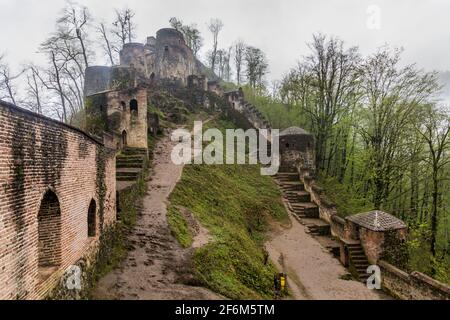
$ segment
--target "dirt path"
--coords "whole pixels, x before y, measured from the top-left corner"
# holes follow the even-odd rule
[[[348,271],[334,258],[311,236],[305,232],[305,227],[301,224],[290,214],[290,226],[282,226],[278,225],[274,227],[273,233],[270,241],[266,243],[266,247],[270,255],[271,260],[276,264],[279,270],[283,270],[288,276],[288,284],[290,288],[294,299],[301,300],[344,300],[351,299],[360,300],[389,299],[389,297],[381,292],[367,289],[363,283],[351,280],[343,280],[339,277],[348,274]]]
[[[167,200],[180,178],[184,166],[178,166],[172,163],[170,156],[171,151],[175,143],[171,142],[168,136],[158,142],[154,154],[154,173],[151,180],[148,184],[148,190],[143,202],[143,210],[130,237],[130,241],[134,247],[129,253],[122,265],[100,280],[94,294],[94,298],[99,299],[164,300],[169,300],[223,299],[220,296],[204,288],[187,285],[193,278],[191,273],[192,269],[190,264],[191,260],[192,249],[183,249],[171,234],[167,220]]]

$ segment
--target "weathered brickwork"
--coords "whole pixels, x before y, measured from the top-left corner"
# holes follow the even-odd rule
[[[95,251],[101,230],[115,221],[115,154],[81,131],[58,122],[32,113],[6,103],[0,102],[0,299],[39,299],[45,297],[56,285],[69,266],[74,265],[79,260]],[[88,217],[89,207],[92,201],[96,202],[95,235],[89,238]]]
[[[450,286],[439,282],[424,274],[416,271],[408,273],[384,261],[379,261],[378,264],[381,268],[382,282],[383,288],[397,298],[405,300],[450,300]]]
[[[108,147],[119,150],[123,149],[124,147],[141,148],[147,149],[148,145],[147,139],[148,135],[147,93],[146,89],[134,88],[124,90],[113,90],[92,95],[86,98],[87,112],[87,131],[98,136],[103,136],[103,141]]]

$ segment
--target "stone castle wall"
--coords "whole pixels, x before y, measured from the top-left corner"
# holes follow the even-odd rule
[[[149,85],[156,81],[170,81],[175,82],[182,86],[187,86],[189,76],[194,75],[200,76],[203,72],[201,63],[196,58],[192,51],[186,44],[183,36],[179,31],[169,28],[158,30],[156,37],[148,37],[147,43],[128,43],[124,45],[120,53],[120,65],[111,67],[91,66],[86,69],[85,89],[84,90],[85,96],[89,96],[103,91],[128,89],[137,85],[142,84]],[[129,82],[124,85],[121,83],[126,72],[123,70],[127,70],[135,84],[131,86]]]
[[[101,232],[116,219],[115,153],[105,147],[100,143],[81,131],[51,119],[40,116],[7,103],[0,102],[0,202],[0,299],[40,299],[46,296],[58,283],[67,268],[96,250]]]
[[[384,261],[379,261],[378,264],[381,270],[383,287],[396,298],[404,300],[450,300],[450,286],[439,282],[424,274],[416,271],[409,273],[397,268],[394,266]]]

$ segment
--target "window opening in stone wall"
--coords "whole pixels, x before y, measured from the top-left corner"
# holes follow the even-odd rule
[[[130,102],[130,111],[132,112],[136,112],[137,114],[138,110],[138,103],[136,99],[132,99]]]

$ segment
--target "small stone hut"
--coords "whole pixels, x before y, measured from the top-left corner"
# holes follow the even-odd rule
[[[359,240],[363,248],[370,263],[375,264],[379,260],[386,248],[387,236],[394,240],[395,243],[388,243],[389,247],[396,244],[400,244],[407,239],[407,226],[403,221],[383,211],[371,211],[358,214],[346,218],[346,238],[353,240]]]

